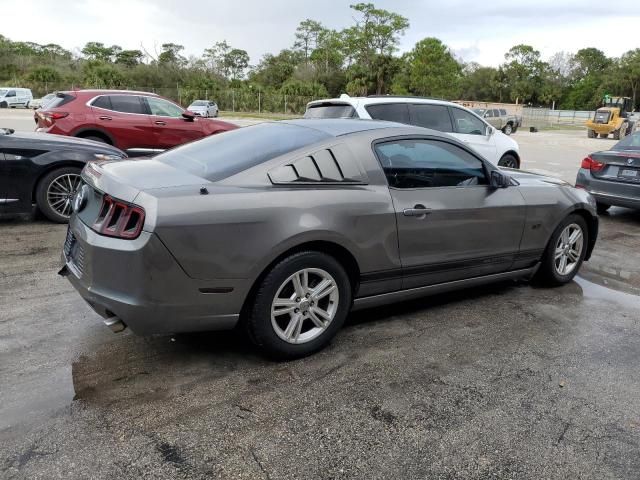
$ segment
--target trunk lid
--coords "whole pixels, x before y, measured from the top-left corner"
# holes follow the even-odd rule
[[[591,175],[599,179],[617,182],[639,184],[640,182],[640,151],[616,151],[612,150],[593,153],[590,157],[595,161],[604,164],[599,170],[591,169]]]

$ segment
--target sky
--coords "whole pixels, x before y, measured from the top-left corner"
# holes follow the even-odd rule
[[[224,39],[233,47],[247,50],[254,66],[265,53],[275,53],[293,44],[295,30],[300,21],[309,18],[319,21],[329,28],[340,29],[353,24],[355,15],[348,5],[358,0],[47,0],[22,0],[19,4],[20,16],[24,21],[17,21],[11,16],[1,22],[0,33],[14,41],[31,41],[43,44],[54,42],[77,53],[87,41],[98,41],[108,45],[116,44],[126,49],[140,49],[141,45],[152,54],[159,52],[161,43],[171,42],[184,45],[186,55],[201,55],[204,49]],[[440,38],[460,59],[495,67],[504,61],[504,54],[511,46],[522,43],[530,44],[540,51],[544,59],[559,51],[574,52],[583,47],[598,47],[610,56],[619,56],[627,50],[640,47],[640,1],[632,0],[616,4],[624,8],[609,8],[613,3],[589,0],[474,0],[376,0],[375,6],[402,14],[409,19],[410,27],[401,39],[400,52],[409,51],[417,41],[430,36]],[[15,0],[0,0],[1,12],[17,5]]]

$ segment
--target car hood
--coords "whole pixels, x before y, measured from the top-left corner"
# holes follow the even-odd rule
[[[131,159],[123,161],[113,161],[93,162],[87,165],[83,171],[83,178],[98,190],[111,195],[126,202],[132,202],[141,191],[189,186],[198,187],[210,184],[208,180],[202,178],[153,159]]]
[[[36,132],[16,132],[5,137],[9,141],[19,143],[23,141],[32,147],[35,142],[42,146],[41,150],[54,151],[71,149],[78,150],[89,151],[97,153],[111,154],[125,157],[126,155],[122,151],[117,148],[107,144],[90,140],[80,138],[58,135]]]
[[[508,174],[508,175],[519,183],[524,185],[529,184],[549,184],[561,186],[571,186],[571,184],[561,179],[554,177],[524,170],[501,168],[501,170]]]

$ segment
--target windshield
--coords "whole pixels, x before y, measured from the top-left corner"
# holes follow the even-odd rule
[[[640,150],[640,131],[628,136],[621,140],[612,147],[611,150]]]
[[[473,109],[473,110],[477,115],[482,116],[485,112],[487,110],[483,109]]]
[[[164,163],[211,181],[218,181],[279,156],[311,144],[330,138],[329,134],[313,129],[284,123],[272,122],[242,128],[208,137],[202,140],[188,144],[158,155],[155,159]]]
[[[197,106],[207,106],[208,102],[206,101],[198,100],[191,103],[190,107]]]
[[[0,96],[4,96],[8,91],[7,89],[0,89]]]
[[[351,105],[341,104],[321,104],[317,105],[312,105],[308,107],[304,115],[304,118],[356,118],[358,117],[355,110]]]

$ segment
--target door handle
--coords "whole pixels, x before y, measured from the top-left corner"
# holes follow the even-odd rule
[[[166,122],[162,121],[156,121],[154,122],[156,125],[160,125],[162,126],[166,125]]]
[[[112,120],[112,117],[108,116],[100,116],[99,119],[102,120]]]
[[[432,210],[420,204],[416,204],[413,208],[407,208],[403,210],[403,215],[406,216],[420,217],[424,217],[428,214],[430,214]]]

